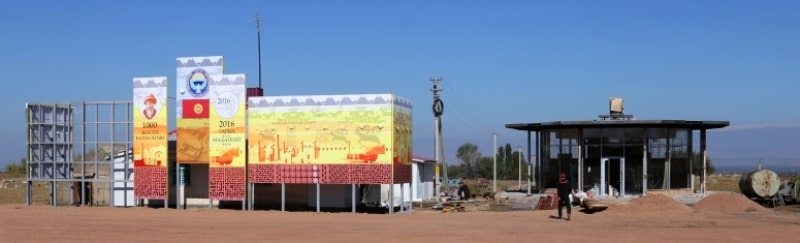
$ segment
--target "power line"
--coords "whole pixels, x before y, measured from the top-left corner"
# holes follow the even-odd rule
[[[456,111],[454,115],[458,117],[463,123],[487,134],[496,132],[478,116],[472,111],[460,97],[454,86],[450,85],[448,81],[443,81],[449,91],[444,93],[455,100],[455,105]],[[462,117],[462,109],[464,115]]]

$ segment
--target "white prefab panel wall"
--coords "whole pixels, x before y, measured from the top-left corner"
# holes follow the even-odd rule
[[[122,184],[128,184],[118,187],[115,182],[113,193],[114,202],[113,200],[113,206],[124,207],[130,207],[135,206],[135,203],[132,183],[119,183]],[[124,176],[124,172],[114,172],[114,177],[120,176]],[[130,178],[132,181],[133,177]]]
[[[28,140],[28,160],[31,170],[30,178],[59,179],[64,179],[71,178],[68,164],[72,161],[73,119],[74,114],[72,106],[61,104],[27,104]]]
[[[423,183],[421,177],[422,172],[421,169],[423,165],[419,163],[412,163],[412,185],[411,185],[413,189],[412,196],[412,200],[415,202],[423,201],[422,200],[424,194],[424,190]]]
[[[413,201],[417,202],[425,200],[429,200],[434,198],[434,187],[433,183],[434,177],[434,163],[420,163],[416,162],[412,164],[412,183],[411,187],[413,188]]]
[[[113,178],[115,182],[113,184],[113,206],[128,207],[135,206],[134,193],[134,185],[133,181],[134,177],[134,168],[131,151],[123,151],[115,154],[113,158]]]

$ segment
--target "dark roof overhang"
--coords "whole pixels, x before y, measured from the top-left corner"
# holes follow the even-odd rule
[[[506,128],[524,131],[540,131],[546,129],[586,128],[602,128],[625,127],[661,128],[686,128],[694,130],[723,128],[729,125],[729,121],[698,121],[676,120],[596,120],[592,121],[559,121],[535,123],[524,123],[506,124]]]

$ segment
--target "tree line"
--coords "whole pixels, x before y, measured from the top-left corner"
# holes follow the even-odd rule
[[[477,178],[493,178],[493,173],[494,161],[492,156],[483,156],[479,151],[477,145],[468,142],[457,148],[456,156],[461,163],[447,166],[448,177]],[[512,145],[508,143],[497,148],[497,180],[508,180],[517,179],[521,170],[522,177],[526,177],[528,166],[525,154],[518,150],[513,150]],[[23,158],[17,163],[8,163],[5,169],[5,173],[14,174],[25,174],[27,165],[27,159]],[[702,175],[702,169],[702,155],[699,153],[693,153],[692,160],[696,162],[692,164],[692,173],[695,175]],[[707,173],[712,175],[716,171],[711,159],[707,157]],[[82,161],[82,157],[79,155],[74,156],[74,161]],[[91,150],[87,155],[93,155],[95,150]]]
[[[5,169],[5,173],[12,174],[24,174],[26,173],[27,161],[25,158],[21,158],[23,159],[20,159],[19,163],[9,163],[7,164]]]
[[[483,156],[478,150],[478,146],[469,142],[460,146],[456,152],[456,156],[460,162],[460,164],[448,166],[448,177],[477,178],[493,178],[494,166],[494,158],[491,156]],[[497,180],[506,180],[517,179],[521,171],[523,177],[527,177],[527,171],[528,165],[525,159],[525,155],[519,151],[515,151],[509,143],[497,148]]]

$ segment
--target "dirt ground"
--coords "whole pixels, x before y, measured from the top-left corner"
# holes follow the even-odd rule
[[[700,201],[697,208],[686,206],[662,195],[641,197],[629,203],[591,214],[574,211],[571,221],[550,218],[556,210],[508,211],[504,212],[474,211],[447,213],[419,208],[412,212],[385,214],[256,211],[252,212],[218,209],[191,209],[187,210],[140,208],[27,206],[18,204],[0,205],[0,242],[38,242],[47,241],[70,242],[104,241],[127,242],[172,242],[181,241],[204,242],[446,242],[525,242],[533,241],[562,242],[794,242],[800,241],[800,213],[770,210],[751,202],[737,194],[723,193],[705,202]]]
[[[429,208],[415,207],[413,212],[386,214],[259,211],[249,212],[221,209],[196,209],[180,210],[172,209],[134,208],[47,206],[47,197],[35,198],[33,207],[24,205],[24,193],[17,186],[0,190],[0,227],[0,242],[41,242],[46,241],[69,242],[181,242],[186,241],[203,242],[514,242],[546,241],[551,242],[800,242],[800,205],[787,206],[778,210],[765,208],[735,192],[719,192],[708,196],[690,207],[663,195],[651,194],[599,212],[587,213],[575,208],[570,221],[550,218],[558,214],[556,210],[487,211],[487,205],[479,201],[470,202],[466,212],[443,213]]]

